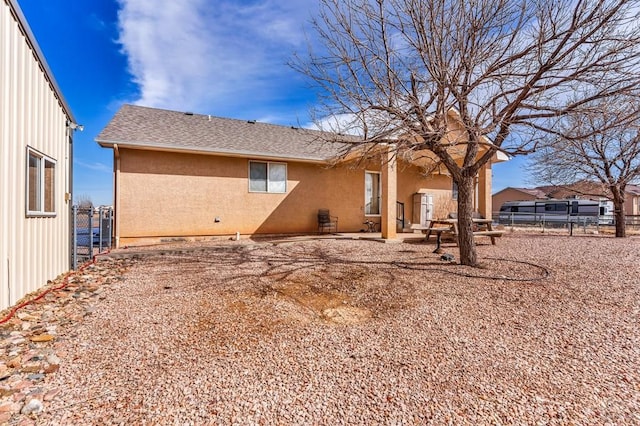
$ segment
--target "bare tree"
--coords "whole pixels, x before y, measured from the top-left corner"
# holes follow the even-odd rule
[[[93,207],[94,205],[92,201],[90,196],[86,194],[82,194],[77,197],[76,202],[76,203],[80,208],[84,209],[88,209]]]
[[[615,211],[616,237],[626,237],[625,210],[625,192],[627,184],[640,180],[640,100],[623,97],[595,102],[592,108],[569,114],[564,119],[562,123],[533,157],[531,171],[538,181],[559,185],[575,182],[581,180],[600,182],[605,192],[613,202]]]
[[[499,151],[513,155],[526,154],[534,150],[543,135],[555,127],[560,117],[596,99],[603,99],[638,88],[639,52],[638,1],[622,0],[321,0],[320,14],[311,23],[317,38],[311,38],[308,55],[294,57],[293,66],[309,77],[317,86],[320,98],[314,116],[319,121],[328,117],[339,118],[341,133],[357,130],[362,135],[361,148],[393,141],[397,155],[429,156],[448,169],[458,187],[459,244],[462,264],[477,265],[477,258],[472,232],[474,179],[482,167]],[[452,112],[463,125],[463,132],[452,132]]]

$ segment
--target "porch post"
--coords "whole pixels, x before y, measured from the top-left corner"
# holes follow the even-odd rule
[[[395,147],[391,145],[386,147],[383,155],[382,174],[382,200],[381,223],[382,239],[397,239],[396,226],[397,178],[397,171],[395,155],[394,156]]]
[[[114,152],[113,164],[114,170],[113,180],[114,200],[113,198],[114,206],[114,213],[112,235],[112,247],[116,248],[120,247],[120,189],[120,174],[121,170],[119,149],[117,144],[114,144],[113,152]]]
[[[492,172],[491,163],[487,162],[479,171],[478,188],[478,212],[484,217],[488,219],[492,218]]]

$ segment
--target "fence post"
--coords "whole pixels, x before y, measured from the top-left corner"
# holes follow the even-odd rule
[[[90,260],[93,256],[94,243],[93,242],[93,222],[94,208],[90,207],[88,210],[87,214],[88,218],[88,227],[89,249],[89,258]]]
[[[77,249],[78,251],[77,242],[77,222],[78,206],[73,204],[72,211],[73,219],[72,242],[72,269],[75,270],[77,269]]]
[[[102,220],[103,212],[103,208],[101,205],[98,210],[98,219],[99,235],[98,252],[101,253],[102,251],[102,246],[103,226]]]
[[[114,244],[114,238],[113,233],[114,235],[113,228],[113,208],[109,207],[108,211],[109,221],[109,248],[113,248]]]

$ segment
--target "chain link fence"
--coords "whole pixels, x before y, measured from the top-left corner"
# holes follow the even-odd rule
[[[72,230],[72,245],[71,268],[75,270],[78,266],[89,260],[96,254],[112,247],[113,208],[109,207],[101,207],[97,208],[89,207],[84,207],[73,205]]]

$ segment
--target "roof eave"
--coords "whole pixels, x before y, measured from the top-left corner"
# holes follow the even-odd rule
[[[203,154],[217,156],[223,156],[239,158],[254,158],[268,160],[291,161],[322,164],[326,164],[330,162],[330,158],[312,157],[305,157],[290,155],[278,155],[270,153],[247,151],[242,151],[218,149],[196,148],[181,147],[161,145],[151,145],[147,143],[139,143],[127,141],[113,141],[97,138],[96,141],[102,148],[113,148],[115,144],[120,148],[128,148],[142,150],[180,153],[189,154]]]

